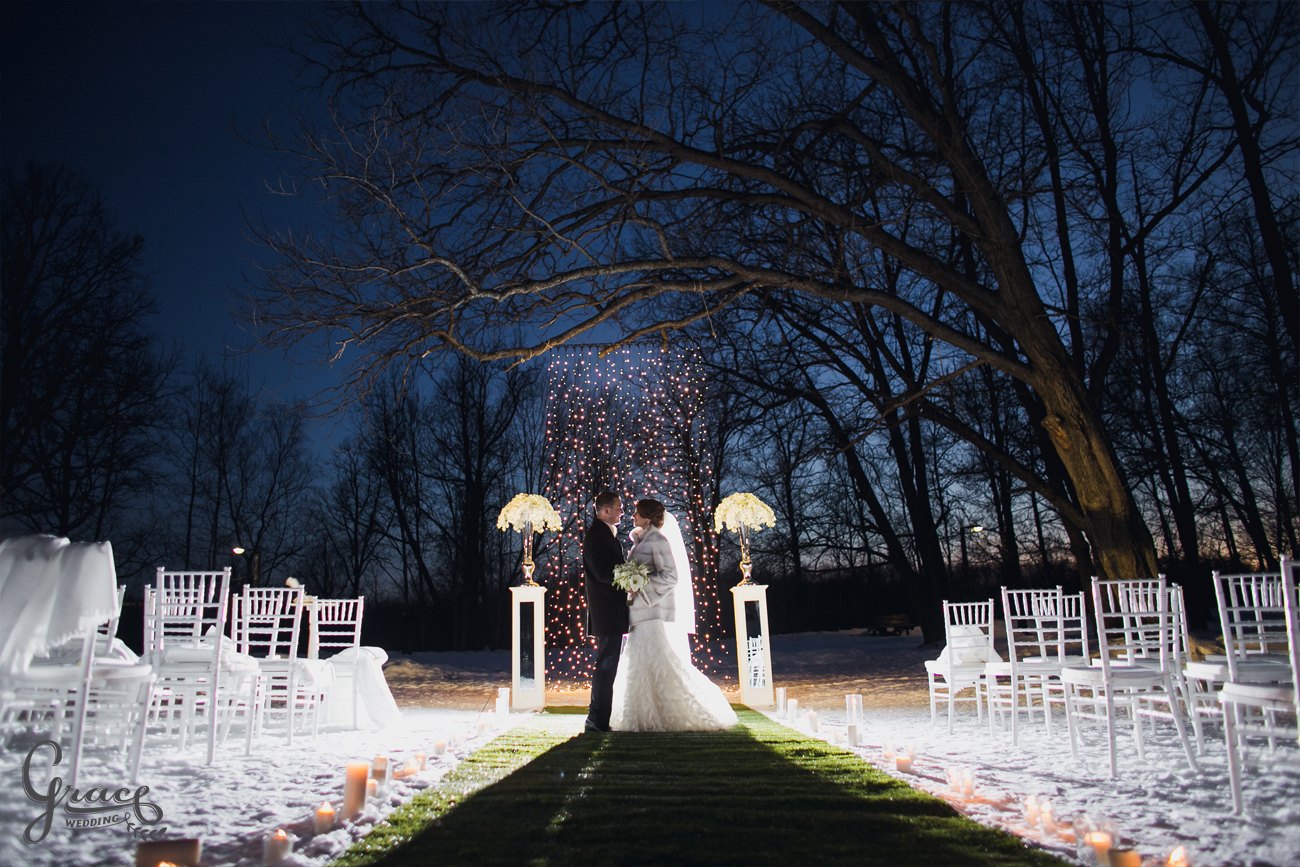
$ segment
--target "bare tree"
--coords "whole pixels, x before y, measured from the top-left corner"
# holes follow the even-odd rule
[[[0,516],[5,528],[102,539],[127,525],[126,516],[157,477],[155,459],[167,420],[165,408],[176,359],[160,351],[142,321],[155,309],[142,263],[143,238],[119,233],[98,194],[77,173],[61,165],[29,163],[20,174],[4,173],[0,215],[0,357],[0,423],[4,439],[0,469]]]
[[[1168,118],[1184,124],[1167,149],[1160,203],[1135,223],[1121,188],[1125,150],[1163,138],[1148,121],[1124,118],[1122,89],[1132,83],[1127,38],[1141,5],[1032,7],[1037,23],[1021,28],[997,5],[772,2],[735,8],[727,24],[671,6],[348,6],[319,28],[303,57],[320,75],[335,123],[323,130],[305,121],[295,137],[273,143],[302,168],[302,190],[322,190],[335,216],[329,235],[263,234],[280,258],[255,306],[270,345],[327,337],[361,386],[392,361],[450,349],[484,361],[532,358],[575,336],[611,327],[623,341],[706,323],[749,294],[778,289],[830,304],[875,307],[944,344],[924,374],[939,379],[978,362],[1012,379],[1031,419],[1043,431],[1044,477],[1034,490],[1086,532],[1101,572],[1122,578],[1155,573],[1155,550],[1105,424],[1101,398],[1119,345],[1127,263],[1136,242],[1175,212],[1224,166],[1235,143],[1213,140],[1195,106]],[[1065,304],[1050,296],[1056,248],[1100,266],[1095,287],[1067,274]],[[1039,22],[1070,61],[1067,80],[1051,80],[1046,60],[1024,50]],[[525,322],[543,326],[537,339],[518,339]],[[1071,198],[1075,183],[1098,191]],[[1090,335],[1079,324],[1088,319],[1101,323]],[[1065,125],[1078,108],[1085,123]]]

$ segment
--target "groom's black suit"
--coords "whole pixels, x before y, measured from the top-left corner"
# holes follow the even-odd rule
[[[597,518],[587,529],[583,542],[586,602],[587,606],[587,634],[597,640],[595,668],[587,724],[602,730],[608,730],[612,707],[613,685],[616,677],[622,638],[628,629],[628,610],[626,593],[612,586],[614,567],[624,561],[622,546],[608,525]]]

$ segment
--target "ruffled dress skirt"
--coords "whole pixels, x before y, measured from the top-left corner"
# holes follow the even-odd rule
[[[653,620],[634,625],[629,632],[626,646],[621,656],[613,692],[613,704],[610,726],[615,731],[651,731],[655,732],[723,730],[738,723],[738,719],[722,691],[680,653],[681,643],[672,631],[677,629],[674,624]]]

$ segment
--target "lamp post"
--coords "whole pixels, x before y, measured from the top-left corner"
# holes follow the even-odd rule
[[[255,587],[259,586],[260,580],[260,553],[256,551],[252,551],[253,560],[252,567],[251,584]],[[237,556],[243,555],[247,552],[245,548],[236,546],[232,549],[232,553]]]

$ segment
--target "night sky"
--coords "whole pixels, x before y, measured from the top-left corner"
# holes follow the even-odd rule
[[[312,4],[259,2],[221,3],[36,3],[0,2],[0,162],[6,170],[19,170],[28,159],[62,161],[79,170],[102,194],[120,229],[145,236],[145,267],[151,274],[161,313],[152,325],[166,343],[174,342],[193,352],[222,353],[249,342],[230,314],[230,291],[241,286],[261,251],[246,240],[241,209],[281,226],[311,220],[311,213],[294,201],[266,193],[265,184],[278,176],[272,159],[238,136],[256,136],[263,118],[284,119],[299,96],[292,56],[278,46]],[[283,395],[305,396],[321,378],[305,383],[279,358],[247,357],[252,379]]]

